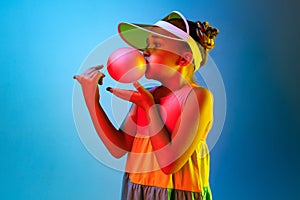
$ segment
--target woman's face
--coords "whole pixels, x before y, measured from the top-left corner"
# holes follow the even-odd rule
[[[178,63],[181,58],[180,54],[182,50],[182,42],[177,41],[156,35],[150,34],[147,43],[148,45],[146,50],[144,51],[144,55],[148,62],[145,76],[149,79],[164,80],[172,76],[176,73],[179,66]]]

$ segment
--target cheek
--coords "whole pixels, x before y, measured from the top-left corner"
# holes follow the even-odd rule
[[[149,60],[149,63],[155,63],[159,64],[160,63],[164,63],[164,58],[161,56],[155,55],[151,55],[153,56],[150,56],[148,60]]]
[[[165,53],[161,53],[163,54],[154,55],[154,54],[149,57],[149,62],[155,64],[155,63],[158,64],[170,66],[174,66],[172,65],[176,64],[178,56],[174,55],[175,54]]]

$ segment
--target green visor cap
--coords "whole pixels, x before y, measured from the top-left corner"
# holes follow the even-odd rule
[[[149,34],[152,34],[178,41],[186,41],[171,33],[168,33],[171,35],[164,35],[160,33],[153,31],[156,29],[161,27],[154,25],[135,24],[125,23],[120,23],[118,29],[120,35],[123,40],[129,45],[137,49],[141,50],[145,50],[147,46],[147,39],[149,36]]]
[[[119,34],[124,41],[129,45],[139,50],[145,50],[147,47],[147,40],[150,34],[158,35],[159,36],[178,41],[187,42],[190,47],[193,54],[194,59],[194,63],[197,69],[199,68],[202,57],[198,46],[196,42],[189,34],[189,26],[187,21],[182,14],[176,11],[174,11],[161,20],[152,25],[140,24],[135,24],[123,22],[118,25],[118,30]],[[174,19],[181,20],[185,26],[184,28],[186,31],[183,30],[168,22],[168,21]],[[163,28],[164,32],[156,31]],[[166,32],[169,34],[162,34]]]

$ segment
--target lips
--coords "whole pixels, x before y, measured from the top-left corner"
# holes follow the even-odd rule
[[[146,69],[145,73],[146,75],[149,69],[149,64],[148,57],[144,56],[146,63]]]
[[[146,62],[146,64],[149,64],[148,57],[146,56],[144,56],[144,58]]]
[[[149,64],[148,57],[144,56],[144,58],[146,62],[146,67],[147,69]]]

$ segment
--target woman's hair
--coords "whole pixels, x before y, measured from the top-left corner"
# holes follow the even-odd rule
[[[219,30],[210,26],[208,22],[199,22],[201,21],[194,22],[187,20],[189,27],[189,31],[190,35],[197,43],[202,56],[202,60],[199,67],[204,66],[207,60],[207,52],[213,48],[214,46],[214,40],[216,36],[219,32]],[[166,21],[174,25],[184,31],[187,32],[185,24],[183,20],[181,19],[167,19]]]
[[[189,27],[189,33],[190,35],[196,42],[200,51],[202,58],[202,60],[200,64],[200,67],[206,64],[208,57],[208,51],[212,49],[214,46],[214,40],[216,36],[219,32],[219,30],[210,26],[208,22],[199,22],[201,21],[194,22],[187,20]],[[192,84],[196,84],[196,83],[193,77],[195,71],[194,70],[196,66],[193,62],[193,68],[186,68],[183,74],[188,81],[188,82]],[[181,19],[166,19],[166,21],[170,23],[184,31],[187,32],[185,22]],[[188,44],[186,42],[184,46],[190,50],[191,50]]]

